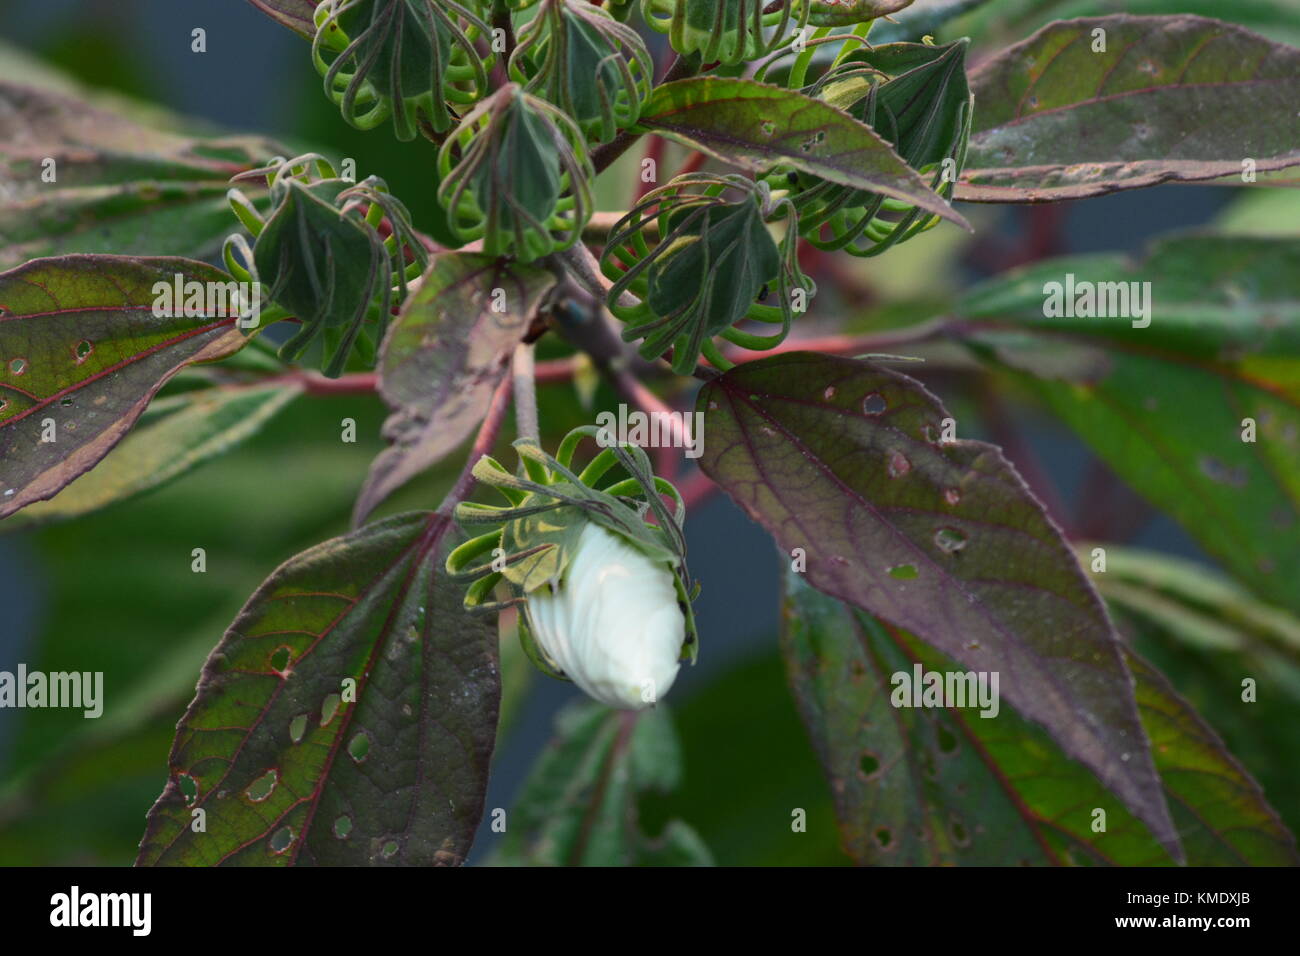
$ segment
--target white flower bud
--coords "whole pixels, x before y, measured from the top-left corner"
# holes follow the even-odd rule
[[[621,536],[593,522],[585,524],[559,587],[543,586],[529,595],[526,604],[531,631],[538,646],[570,680],[595,699],[613,708],[639,710],[649,706],[665,695],[676,678],[685,632],[685,619],[677,600],[676,578],[670,565],[652,559]]]

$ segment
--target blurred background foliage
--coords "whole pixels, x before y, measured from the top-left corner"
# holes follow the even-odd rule
[[[174,726],[191,696],[201,663],[248,596],[275,566],[313,544],[346,531],[350,508],[380,442],[384,407],[374,395],[299,398],[251,440],[173,485],[70,523],[0,535],[0,667],[105,672],[105,716],[89,722],[76,711],[0,711],[0,864],[127,864],[134,858],[147,810],[163,787]],[[410,209],[417,227],[441,239],[447,234],[434,194],[432,144],[399,144],[386,129],[364,134],[346,127],[321,92],[304,43],[239,0],[0,0],[0,78],[67,89],[154,123],[265,134],[285,144],[357,160],[358,175],[381,174]],[[780,557],[766,535],[717,494],[690,513],[687,526],[692,567],[705,586],[697,610],[703,645],[700,664],[682,677],[668,704],[681,742],[682,782],[671,794],[648,792],[640,800],[641,825],[652,836],[676,818],[693,826],[719,864],[844,864],[827,787],[796,713],[777,648]],[[797,335],[900,327],[942,313],[957,293],[982,277],[1047,256],[1108,250],[1139,252],[1152,237],[1193,227],[1267,236],[1300,232],[1300,193],[1185,186],[1137,191],[1064,205],[1029,208],[961,207],[977,229],[971,236],[944,225],[878,259],[811,262],[821,293]],[[928,346],[925,366],[909,366],[963,423],[963,435],[999,442],[1022,470],[1039,469],[1056,489],[1052,514],[1089,538],[1155,549],[1211,568],[1213,564],[1176,525],[1140,501],[1064,429],[1009,382],[991,381],[954,350]],[[1223,737],[1294,831],[1300,826],[1300,722],[1294,719],[1300,688],[1296,648],[1260,662],[1254,643],[1189,641],[1184,627],[1127,609],[1120,618],[1127,632]],[[1296,6],[1288,0],[1237,0],[1232,4],[1177,0],[996,0],[940,31],[939,38],[975,35],[974,60],[1058,17],[1118,12],[1193,12],[1235,20],[1281,41],[1300,40]],[[485,861],[499,842],[489,828],[492,807],[511,807],[561,708],[580,696],[571,686],[535,676],[508,639],[504,643],[505,713],[485,822],[470,862]],[[548,385],[542,392],[541,418],[551,440],[618,400],[602,386],[589,396],[569,385]],[[434,506],[461,463],[455,457],[400,491],[381,509],[384,514]],[[599,206],[620,209],[632,193],[639,154],[635,149],[601,180]],[[1240,676],[1260,679],[1260,704],[1241,705]],[[206,28],[208,53],[191,53],[190,30]],[[191,573],[191,550],[206,548],[207,573]],[[356,419],[356,443],[339,441],[344,418]],[[807,832],[791,832],[791,812],[806,810]],[[908,37],[907,18],[879,36]],[[660,164],[673,169],[682,155],[670,146]],[[931,4],[919,0],[914,25]],[[557,354],[545,341],[539,357]]]

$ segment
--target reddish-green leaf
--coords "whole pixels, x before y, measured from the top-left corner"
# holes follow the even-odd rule
[[[303,552],[275,571],[252,597],[206,663],[194,701],[178,726],[166,788],[150,812],[138,862],[149,865],[437,865],[462,863],[482,813],[500,693],[495,629],[488,620],[464,614],[461,591],[443,573],[450,520],[438,514],[414,513],[390,518]],[[201,809],[205,831],[191,825]]]
[[[782,643],[795,696],[829,780],[846,851],[859,863],[895,865],[946,864],[980,865],[1089,863],[1146,866],[1173,862],[1148,830],[1084,767],[1064,755],[1040,729],[1007,708],[983,718],[977,705],[919,708],[892,706],[897,674],[914,675],[916,666],[943,674],[962,669],[909,634],[810,589],[790,575]],[[1128,651],[1124,653],[1136,679],[1137,706],[1190,865],[1296,865],[1295,842],[1252,778],[1226,750],[1217,736],[1148,664]]]
[[[833,183],[899,198],[969,229],[965,219],[930,188],[872,128],[829,104],[794,91],[742,78],[698,77],[665,84],[655,89],[642,110],[639,127],[671,138],[729,164],[759,173],[784,163]]]
[[[176,280],[227,283],[231,277],[211,266],[184,259],[144,259],[109,256],[73,256],[35,261],[0,275],[0,518],[53,495],[96,464],[121,440],[164,382],[179,369],[194,362],[215,360],[238,350],[246,339],[236,327],[237,316],[213,312],[195,317],[154,315],[155,283],[173,284]]]
[[[971,76],[977,106],[965,170],[956,192],[957,199],[990,202],[1039,202],[1090,196],[1169,181],[1199,181],[1234,175],[1238,184],[1248,159],[1257,174],[1300,164],[1300,131],[1294,106],[1300,99],[1300,50],[1271,41],[1241,27],[1199,16],[1113,16],[1055,22],[988,61]]]
[[[293,30],[309,40],[315,36],[314,20],[314,12],[318,0],[248,0],[252,5],[279,23]]]
[[[806,561],[807,582],[917,635],[973,671],[998,671],[1003,697],[1050,732],[1066,752],[1089,767],[1120,796],[1176,856],[1178,841],[1145,742],[1120,644],[1101,602],[1057,529],[996,447],[973,441],[943,442],[946,411],[917,381],[865,362],[809,353],[792,353],[742,365],[703,386],[698,402],[705,415],[702,469],[772,533],[791,559]]]
[[[452,252],[434,256],[417,292],[409,299],[385,338],[379,363],[380,393],[393,411],[384,426],[384,437],[394,444],[376,457],[354,510],[354,524],[359,524],[388,494],[459,446],[484,417],[492,394],[506,370],[511,351],[521,339],[540,302],[555,284],[555,276],[547,270],[476,253]]]

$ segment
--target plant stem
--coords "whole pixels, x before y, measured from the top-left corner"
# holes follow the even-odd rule
[[[612,140],[594,151],[591,158],[597,174],[601,173],[615,162],[640,138],[641,134],[623,131]],[[689,77],[699,72],[701,66],[691,58],[677,56],[661,81],[660,85]]]
[[[513,354],[512,373],[517,436],[540,444],[540,434],[536,395],[536,378],[534,348],[533,344],[520,343]]]
[[[511,397],[511,380],[508,376],[503,378],[493,395],[488,410],[470,450],[464,467],[455,484],[438,507],[437,514],[449,518],[457,505],[467,497],[476,482],[473,472],[474,467],[482,456],[490,452],[498,437]]]

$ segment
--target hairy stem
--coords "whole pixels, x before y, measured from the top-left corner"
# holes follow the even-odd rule
[[[526,343],[520,343],[515,350],[512,363],[512,376],[515,410],[517,437],[527,439],[540,444],[540,433],[536,394],[536,378],[534,345]]]

